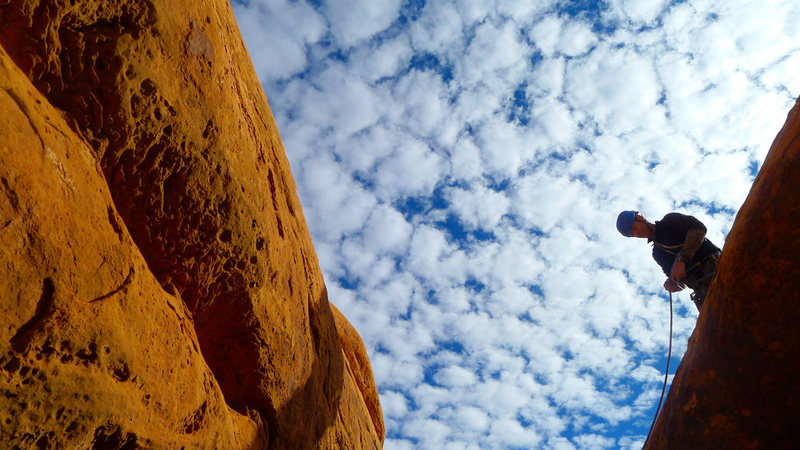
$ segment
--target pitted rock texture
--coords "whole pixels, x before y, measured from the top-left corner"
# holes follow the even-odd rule
[[[265,430],[258,415],[239,414],[227,406],[216,379],[202,358],[189,311],[180,300],[164,291],[147,267],[118,214],[92,151],[69,127],[58,110],[50,106],[0,48],[0,180],[0,318],[0,440],[4,448],[111,448],[205,446],[259,448],[266,444]]]
[[[45,150],[38,151],[15,143],[12,132],[0,153],[7,203],[0,203],[1,218],[10,224],[49,223],[47,230],[13,235],[0,230],[3,249],[10,249],[2,281],[7,343],[5,363],[15,367],[34,350],[33,360],[46,342],[58,351],[60,342],[45,324],[55,316],[53,304],[69,312],[62,321],[85,340],[69,339],[72,359],[91,361],[76,373],[62,368],[61,353],[52,363],[63,392],[43,396],[38,407],[23,399],[32,414],[46,415],[70,406],[67,393],[79,391],[87,368],[106,360],[110,378],[130,380],[167,370],[164,389],[185,389],[198,383],[203,393],[216,392],[215,402],[196,402],[187,422],[173,430],[200,436],[189,445],[214,446],[219,442],[267,444],[271,448],[378,448],[383,440],[383,419],[368,360],[358,333],[330,305],[278,131],[226,1],[150,1],[82,2],[20,0],[0,5],[0,43],[25,76],[25,87],[9,66],[5,92],[16,105],[34,103],[57,132],[62,150],[72,164],[82,161],[96,172],[85,174],[49,154],[41,126],[30,125],[24,137]],[[114,329],[115,321],[88,320],[83,309],[121,302],[145,320],[150,334],[122,327],[114,332],[126,337],[127,357],[103,353],[105,347],[90,329]],[[171,446],[139,421],[109,421],[100,428],[77,423],[81,431],[61,443],[67,446],[115,435],[123,444],[128,435]],[[169,359],[147,362],[166,341],[187,346],[196,336],[193,364],[210,368],[209,374],[184,380],[168,365]],[[60,200],[21,172],[22,162],[38,161],[39,153],[55,165],[55,180],[48,188],[74,196],[72,203],[50,204]],[[55,241],[61,260],[40,256],[49,269],[13,260],[34,247],[32,239]],[[83,252],[95,258],[69,273],[69,286],[63,284],[68,260],[79,261]],[[91,195],[72,191],[80,185],[93,195],[111,196],[93,209],[83,204]],[[166,410],[185,405],[173,397],[142,406]],[[98,253],[95,247],[124,248],[127,260]],[[31,430],[24,445],[58,430],[41,427]],[[176,317],[180,336],[162,329],[163,316]],[[133,399],[143,390],[133,383],[118,392]],[[114,311],[114,320],[137,329],[139,324],[126,321],[128,312]],[[166,315],[139,297],[171,305]],[[22,194],[41,193],[27,200],[32,207],[20,209]],[[99,399],[93,418],[107,419]],[[19,381],[0,378],[10,393]],[[87,221],[59,230],[59,226],[85,217]],[[220,426],[222,412],[230,416],[228,428]],[[111,236],[93,229],[107,224]],[[1,423],[3,434],[18,429]],[[206,439],[208,429],[224,430]]]
[[[678,369],[647,449],[700,448],[761,449],[797,448],[800,443],[800,330],[796,319],[800,316],[800,279],[797,275],[800,262],[800,103],[796,103],[773,144],[726,241],[719,266],[686,353]]]

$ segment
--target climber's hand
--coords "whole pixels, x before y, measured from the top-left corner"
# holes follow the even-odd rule
[[[686,275],[686,267],[684,262],[680,260],[676,260],[673,265],[671,270],[670,279],[675,282],[682,282]]]
[[[683,287],[671,279],[668,278],[665,282],[664,285],[665,290],[669,292],[677,292],[683,289]]]

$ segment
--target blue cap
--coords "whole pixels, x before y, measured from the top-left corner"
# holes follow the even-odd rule
[[[624,211],[619,214],[617,219],[616,226],[618,230],[623,236],[630,237],[632,228],[636,215],[639,211],[629,210],[628,211]]]

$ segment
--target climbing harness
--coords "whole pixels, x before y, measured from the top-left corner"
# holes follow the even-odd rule
[[[662,389],[661,396],[658,403],[656,412],[647,437],[643,446],[643,450],[645,448],[653,429],[658,417],[662,403],[667,383],[671,356],[672,341],[673,327],[673,307],[672,292],[669,292],[670,306],[670,327],[669,346],[667,362],[664,381]]]

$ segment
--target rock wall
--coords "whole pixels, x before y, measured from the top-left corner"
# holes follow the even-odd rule
[[[380,448],[384,433],[382,415],[369,361],[358,333],[330,304],[278,132],[227,1],[157,1],[81,2],[20,0],[0,5],[0,43],[2,47],[2,132],[0,136],[0,254],[3,327],[0,352],[0,440],[25,447],[38,443],[60,446],[112,443],[162,447]]]
[[[787,121],[775,140],[726,241],[719,266],[686,353],[681,362],[648,446],[654,449],[697,448],[796,448],[800,443],[800,329],[797,322],[800,315],[800,202],[800,102],[789,113]]]

